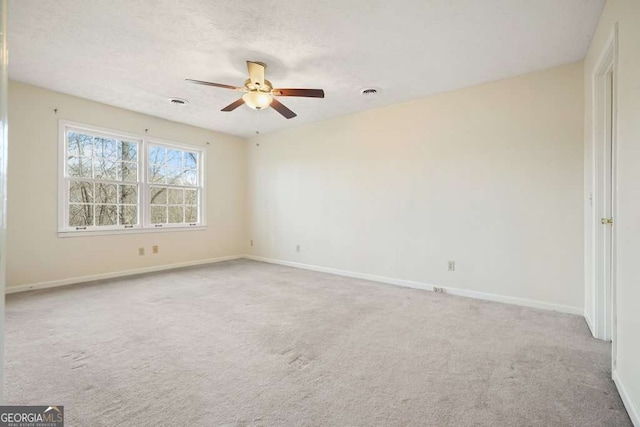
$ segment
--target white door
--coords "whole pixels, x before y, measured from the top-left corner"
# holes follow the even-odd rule
[[[612,348],[612,364],[615,368],[616,351],[615,347],[616,295],[615,289],[616,233],[615,219],[616,215],[616,106],[616,79],[615,68],[617,53],[617,28],[614,28],[610,41],[604,50],[594,75],[594,110],[593,173],[593,199],[592,210],[593,230],[592,251],[593,283],[591,288],[593,306],[592,331],[595,337],[608,341],[614,341]]]
[[[613,167],[612,144],[613,139],[612,126],[613,122],[612,118],[613,92],[612,94],[613,82],[613,73],[609,72],[605,77],[605,89],[606,91],[604,111],[605,115],[605,129],[603,149],[603,156],[602,179],[603,183],[601,200],[603,205],[601,215],[602,234],[603,232],[601,263],[602,261],[601,278],[603,284],[605,308],[607,313],[611,313],[612,303],[612,265],[613,259],[612,254],[613,202],[612,171]],[[612,327],[610,319],[605,319],[605,337],[610,340]]]
[[[601,225],[603,228],[602,279],[605,292],[605,339],[612,340],[612,366],[615,371],[616,360],[615,325],[616,321],[615,284],[615,190],[615,153],[614,149],[615,139],[615,76],[612,68],[605,76],[606,103],[605,108],[605,125],[603,167],[603,201]]]

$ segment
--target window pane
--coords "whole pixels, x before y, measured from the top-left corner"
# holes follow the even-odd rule
[[[154,183],[165,183],[165,179],[166,173],[164,166],[156,164],[150,164],[149,169],[149,182]]]
[[[76,227],[93,226],[93,205],[77,205],[73,204],[69,206],[69,226]]]
[[[137,143],[133,142],[124,141],[120,141],[119,144],[118,158],[123,161],[137,161],[137,157],[138,147]]]
[[[151,187],[151,191],[150,204],[167,204],[167,190],[166,188],[156,187]]]
[[[169,206],[168,210],[169,212],[169,223],[183,223],[184,221],[184,207],[182,206]]]
[[[187,169],[197,169],[197,160],[198,158],[197,153],[193,152],[185,152],[184,155],[184,168]]]
[[[174,185],[182,185],[183,183],[182,175],[183,171],[183,152],[180,150],[171,149],[167,149],[166,174],[167,183]]]
[[[185,222],[190,223],[196,223],[197,221],[197,207],[195,206],[186,206],[185,209]]]
[[[167,170],[167,184],[172,185],[183,185],[185,184],[184,179],[182,175],[182,171],[180,170],[172,169],[174,170],[168,169]]]
[[[149,161],[150,163],[161,164],[165,163],[166,150],[165,148],[151,145],[149,147]]]
[[[168,166],[165,168],[166,174],[166,183],[172,185],[184,185],[183,175],[183,171],[180,167]]]
[[[118,222],[117,207],[116,205],[95,205],[95,211],[96,225],[98,226],[117,225]]]
[[[119,185],[118,203],[123,204],[137,204],[137,186],[131,185]]]
[[[184,172],[184,184],[187,185],[196,186],[198,183],[197,176],[197,172],[192,170],[188,170]]]
[[[85,156],[89,157],[92,155],[93,137],[89,135],[84,134],[71,131],[67,133],[67,152],[69,156]]]
[[[72,203],[93,203],[93,185],[91,182],[77,181],[71,181],[70,184],[69,201]]]
[[[150,220],[152,224],[167,223],[167,206],[151,206],[150,213]]]
[[[94,159],[94,179],[111,180],[117,180],[116,167],[116,161],[114,160],[100,157]]]
[[[137,182],[137,163],[131,162],[121,162],[119,166],[119,177],[121,181],[133,182]]]
[[[113,160],[116,160],[117,156],[117,148],[118,144],[116,140],[107,138],[94,137],[94,158],[101,158]]]
[[[71,177],[80,177],[91,178],[92,176],[91,158],[81,157],[72,157],[68,159],[67,165],[68,175]]]
[[[193,205],[197,204],[197,190],[185,190],[185,204],[189,205]]]
[[[96,203],[105,204],[113,204],[117,203],[117,196],[116,192],[117,186],[114,184],[106,184],[96,183],[95,191],[96,193],[95,195]]]
[[[120,224],[125,225],[135,225],[138,223],[137,214],[137,206],[120,206]]]
[[[168,204],[182,204],[184,203],[183,194],[183,190],[181,189],[169,189],[168,192]]]
[[[167,153],[166,162],[167,165],[172,168],[181,169],[182,167],[182,151],[173,149],[167,149]]]

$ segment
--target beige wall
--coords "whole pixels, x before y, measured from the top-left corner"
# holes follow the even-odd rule
[[[638,269],[640,257],[640,174],[640,3],[636,0],[609,0],[605,7],[585,61],[585,170],[589,173],[591,165],[593,117],[592,80],[596,65],[616,23],[618,24],[617,105],[618,112],[617,129],[617,212],[615,223],[617,239],[617,265],[616,274],[617,304],[617,356],[616,381],[630,413],[636,424],[640,425],[640,284]],[[587,172],[585,181],[587,194],[593,191],[591,184],[591,175]],[[591,302],[591,285],[587,282],[587,298]],[[586,217],[591,220],[599,220],[590,215],[589,209]],[[589,309],[586,315],[592,315]]]
[[[241,254],[243,249],[245,216],[245,169],[246,149],[242,139],[202,129],[176,123],[11,81],[9,92],[9,153],[11,160],[9,167],[8,210],[8,286],[28,284],[177,263]],[[122,131],[144,134],[144,129],[149,129],[148,135],[187,144],[204,147],[206,151],[207,183],[207,230],[85,237],[57,238],[58,178],[58,119],[65,119]],[[151,245],[159,245],[159,255],[151,254]],[[138,247],[146,247],[146,256],[138,256]]]
[[[583,66],[579,63],[260,136],[250,141],[183,125],[14,82],[10,84],[10,133],[9,286],[21,285],[248,253],[260,256],[541,302],[578,312],[583,309],[581,194],[583,167]],[[58,122],[60,118],[141,134],[147,127],[151,136],[207,147],[208,188],[207,231],[58,238],[56,232],[57,202],[57,174]],[[447,272],[447,260],[456,260],[456,272]],[[160,245],[159,255],[150,255],[150,245]],[[139,246],[147,247],[147,256],[137,256]]]
[[[538,301],[583,313],[583,296],[583,63],[576,63],[510,79],[407,102],[256,137],[249,142],[248,181],[249,237],[255,245],[246,249],[257,256]],[[447,272],[447,260],[456,260],[456,272]]]

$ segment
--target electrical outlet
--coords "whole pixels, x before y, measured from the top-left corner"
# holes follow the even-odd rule
[[[297,245],[296,247],[296,251],[299,252],[300,252],[300,245]]]
[[[139,250],[139,256],[141,256],[145,255],[145,251],[144,247],[140,247]]]
[[[455,271],[455,261],[448,261],[448,271]]]
[[[158,245],[154,245],[152,248],[153,255],[154,254],[158,254],[159,250]]]
[[[250,246],[253,247],[254,245],[254,244],[253,240],[250,240]]]

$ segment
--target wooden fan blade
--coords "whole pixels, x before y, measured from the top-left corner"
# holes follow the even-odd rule
[[[188,82],[203,85],[218,87],[222,88],[235,90],[242,91],[243,89],[244,88],[237,87],[230,85],[216,83],[197,80],[189,79],[184,79]]]
[[[225,112],[229,112],[234,110],[245,103],[243,99],[244,98],[239,98],[239,99],[230,104],[222,109],[221,111]]]
[[[289,119],[296,117],[298,115],[292,111],[277,100],[274,97],[270,105],[273,108],[286,118]]]
[[[325,95],[323,89],[302,89],[282,88],[277,89],[273,89],[273,95],[280,96],[308,97],[317,98],[324,98]]]
[[[250,79],[252,83],[260,86],[264,85],[266,64],[259,62],[251,61],[247,61],[247,66]]]

